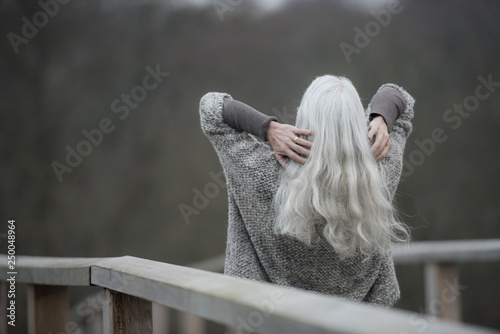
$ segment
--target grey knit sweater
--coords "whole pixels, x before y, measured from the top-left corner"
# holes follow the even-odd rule
[[[228,194],[229,215],[226,253],[225,274],[255,280],[303,289],[324,294],[337,296],[356,301],[363,301],[389,307],[400,297],[391,254],[378,252],[367,258],[361,254],[341,261],[324,237],[318,244],[308,246],[293,238],[274,234],[273,229],[275,215],[273,201],[279,182],[279,173],[281,168],[269,146],[249,133],[237,131],[224,122],[223,113],[224,97],[231,97],[224,93],[208,93],[201,99],[200,106],[201,128],[212,143],[222,164],[226,179]],[[403,153],[406,140],[412,129],[414,99],[403,89],[395,85],[388,84],[381,87],[388,86],[396,88],[402,95],[405,101],[405,109],[398,119],[391,126],[389,135],[393,145],[387,157],[381,163],[391,199],[394,195],[401,174]],[[370,105],[366,111],[367,121],[370,114]]]

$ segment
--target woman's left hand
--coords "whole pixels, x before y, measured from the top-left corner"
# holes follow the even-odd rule
[[[267,138],[271,144],[278,162],[285,168],[286,166],[286,162],[285,157],[288,157],[299,163],[304,164],[309,156],[309,151],[313,143],[298,136],[303,135],[311,135],[311,131],[297,128],[291,125],[283,124],[274,121],[270,121],[268,129]]]

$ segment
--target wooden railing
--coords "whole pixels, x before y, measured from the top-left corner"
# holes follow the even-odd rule
[[[392,250],[394,262],[398,265],[415,264],[424,266],[424,288],[426,305],[425,309],[429,315],[436,316],[448,320],[461,321],[461,296],[460,292],[458,264],[468,262],[500,261],[500,239],[488,239],[486,240],[452,241],[438,241],[416,242],[410,246],[398,245],[393,245]],[[193,264],[193,267],[214,272],[223,272],[224,266],[224,254]]]
[[[433,241],[412,243],[411,247],[406,247],[399,245],[393,246],[393,257],[395,264],[401,265],[406,264],[420,264],[424,265],[424,285],[426,308],[430,315],[437,316],[444,319],[459,321],[461,320],[461,295],[460,290],[458,264],[468,262],[500,261],[500,239],[491,239],[489,240],[453,241]]]
[[[28,325],[30,333],[64,333],[71,332],[69,317],[68,286],[98,286],[105,289],[102,300],[104,333],[152,333],[152,302],[226,325],[235,329],[237,333],[248,333],[252,331],[260,333],[480,333],[500,333],[500,331],[437,319],[431,316],[419,315],[419,325],[415,328],[415,314],[398,310],[387,310],[363,304],[295,289],[232,277],[203,270],[179,266],[126,256],[115,258],[56,258],[17,256],[16,284],[28,284]],[[427,298],[430,302],[440,300],[447,305],[452,305],[446,313],[452,315],[457,306],[444,291],[452,289],[449,284],[457,284],[455,263],[465,261],[491,261],[500,259],[500,240],[416,243],[409,248],[393,247],[394,260],[399,263],[428,262],[427,276]],[[7,272],[7,258],[2,254],[0,269],[2,285],[6,284]],[[426,327],[420,326],[425,321]]]

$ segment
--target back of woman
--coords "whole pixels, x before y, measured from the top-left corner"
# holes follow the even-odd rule
[[[234,276],[269,282],[386,306],[392,305],[400,296],[389,247],[390,240],[407,238],[405,227],[395,220],[391,203],[401,172],[403,151],[406,139],[410,132],[414,101],[403,89],[394,85],[384,85],[381,89],[392,89],[404,99],[404,109],[389,130],[392,147],[387,156],[377,164],[371,152],[367,134],[367,117],[371,114],[370,107],[364,112],[356,90],[347,79],[324,75],[313,82],[304,95],[298,112],[297,127],[311,130],[312,136],[303,138],[314,142],[305,165],[290,161],[284,171],[269,146],[248,132],[238,130],[238,126],[230,126],[224,116],[224,101],[232,98],[226,93],[209,93],[202,98],[200,108],[202,129],[216,149],[225,173],[228,190],[229,215],[225,273]]]

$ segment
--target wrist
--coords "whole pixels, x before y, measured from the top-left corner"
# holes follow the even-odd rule
[[[379,114],[373,114],[372,118],[372,122],[374,121],[382,123],[383,122],[386,127],[388,126],[384,116]]]
[[[266,139],[269,141],[272,136],[274,132],[279,126],[280,125],[277,121],[273,120],[269,123],[267,130]]]

